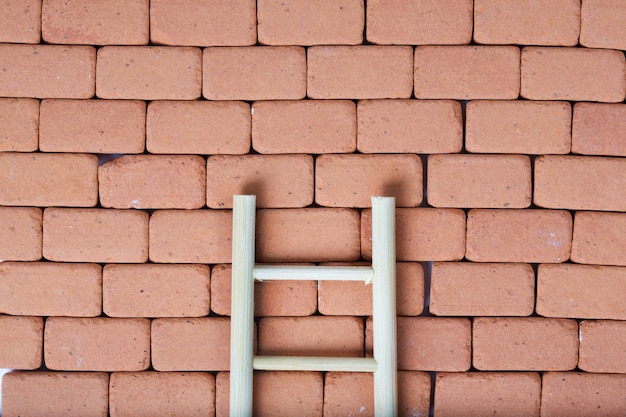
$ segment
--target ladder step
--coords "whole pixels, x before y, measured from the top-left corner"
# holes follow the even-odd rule
[[[254,265],[253,276],[256,281],[277,280],[331,280],[354,281],[363,281],[368,284],[371,282],[374,273],[372,266],[305,266],[273,265],[258,265]]]
[[[355,372],[375,372],[377,368],[377,363],[375,359],[371,358],[328,357],[309,357],[287,356],[253,356],[253,369],[258,370],[287,371],[332,371]]]

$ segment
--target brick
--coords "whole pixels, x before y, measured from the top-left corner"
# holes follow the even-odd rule
[[[540,265],[538,269],[537,284],[537,301],[536,310],[538,314],[548,317],[610,319],[621,320],[626,320],[626,306],[623,301],[623,294],[626,294],[626,268],[620,267],[564,264],[562,265]]]
[[[603,417],[622,415],[626,409],[626,400],[623,395],[626,390],[626,375],[610,374],[593,374],[578,372],[551,372],[543,374],[542,383],[541,415],[546,417],[569,416],[580,416],[591,415]]]
[[[43,329],[44,325],[41,317],[15,316],[0,315],[0,332],[4,336],[0,340],[0,368],[27,369],[29,370],[39,368],[42,364]]]
[[[358,212],[350,209],[324,208],[314,209],[267,209],[257,211],[257,239],[256,243],[257,259],[261,262],[317,262],[340,261],[353,261],[359,259],[360,243],[360,236],[359,229],[360,221]]]
[[[534,317],[522,318],[475,318],[473,322],[473,355],[472,364],[476,369],[484,371],[490,370],[497,371],[509,370],[514,371],[529,371],[540,370],[549,371],[572,370],[576,367],[578,356],[578,324],[575,320],[561,319],[551,319]]]
[[[474,6],[474,41],[481,44],[512,44],[535,45],[564,46],[574,46],[578,44],[580,24],[580,0],[562,0],[552,1],[547,4],[539,0],[507,0],[496,2],[491,2],[487,0],[476,0]]]
[[[332,207],[371,207],[371,196],[390,196],[395,197],[397,207],[416,207],[422,202],[422,163],[419,157],[415,155],[322,155],[316,158],[315,183],[315,200],[318,205]]]
[[[460,154],[447,155],[429,155],[428,160],[428,203],[435,207],[512,208],[525,208],[530,206],[532,192],[531,169],[531,162],[529,157],[524,155],[482,155]]]
[[[104,2],[97,0],[44,0],[42,8],[42,37],[45,42],[55,44],[134,45],[148,44],[149,35],[149,0],[117,0]]]
[[[315,154],[332,153],[350,153],[356,150],[356,106],[352,101],[344,100],[301,100],[299,101],[263,101],[254,103],[252,107],[252,147],[258,152],[264,154],[305,153]]]
[[[526,47],[522,49],[521,62],[521,96],[526,99],[535,100],[599,101],[604,102],[620,102],[624,100],[626,89],[626,67],[624,55],[621,51],[578,48],[556,48]]]
[[[343,317],[314,316],[310,317],[268,317],[260,318],[258,324],[258,355],[281,356],[311,356],[334,357],[362,357],[364,341],[364,324],[361,318],[355,317]]]
[[[0,259],[4,261],[35,261],[41,259],[42,255],[42,219],[43,215],[41,209],[37,208],[7,207],[0,207]]]
[[[311,155],[245,155],[241,156],[220,155],[208,157],[206,175],[207,192],[206,203],[211,208],[232,208],[233,194],[251,194],[257,196],[257,207],[284,208],[304,207],[310,205],[313,201],[314,187],[314,174],[313,159]]]
[[[230,346],[230,319],[224,318],[210,317],[212,318],[189,318],[185,319],[171,318],[153,319],[151,335],[152,363],[155,370],[160,371],[217,371],[229,369]]]
[[[471,0],[456,0],[445,2],[434,0],[429,0],[417,2],[407,2],[400,0],[367,0],[367,41],[376,44],[407,44],[412,45],[435,44],[466,44],[470,42],[472,35],[472,9],[473,5]]]
[[[623,348],[626,344],[626,321],[599,320],[595,321],[589,321],[588,320],[580,322],[580,344],[578,368],[584,371],[599,373],[617,373],[626,374],[626,353]]]
[[[548,102],[512,100],[508,101],[494,100],[475,100],[468,103],[466,109],[466,130],[465,147],[468,152],[479,153],[557,154],[564,154],[569,153],[572,140],[571,128],[572,122],[572,113],[571,106],[568,102],[560,101],[552,101]]]
[[[124,153],[140,153],[144,152],[145,134],[145,124],[146,104],[142,101],[96,100],[63,100],[51,99],[42,101],[40,109],[39,144],[41,152],[70,152],[123,154]]]
[[[23,98],[24,99],[2,98],[0,101],[0,151],[27,152],[37,151],[38,147],[39,117],[39,100]]]
[[[99,98],[110,99],[172,100],[191,100],[199,98],[201,94],[202,71],[201,64],[201,49],[191,47],[180,47],[176,48],[161,46],[106,46],[98,49],[96,94]]]
[[[572,137],[572,152],[579,154],[617,156],[626,156],[626,105],[620,104],[588,103],[576,103],[573,114]]]
[[[605,48],[626,50],[626,29],[623,24],[624,19],[626,19],[626,4],[618,0],[583,0],[581,10],[581,22],[580,45],[591,48]]]
[[[91,262],[106,263],[110,262],[133,263],[142,263],[148,260],[148,214],[140,211],[93,209],[75,209],[49,208],[44,211],[43,224],[44,231],[43,244],[43,254],[46,260],[64,262]]]
[[[99,316],[102,312],[102,269],[100,265],[90,264],[68,264],[45,262],[5,262],[0,265],[0,293],[6,294],[0,301],[0,311],[7,314],[18,315],[47,316],[75,316],[80,317]]]
[[[13,43],[39,43],[41,36],[41,4],[42,0],[6,0],[0,7],[0,42]]]
[[[206,197],[206,170],[204,158],[196,155],[169,155],[165,156],[147,155],[125,155],[104,164],[98,168],[99,191],[101,206],[109,208],[144,208],[159,209],[168,208],[191,209],[200,208],[205,205]]]
[[[47,319],[44,334],[44,359],[47,368],[53,370],[81,371],[144,371],[150,366],[150,323],[148,319],[98,317],[94,318],[82,318],[52,317]]]
[[[207,373],[157,372],[115,372],[110,375],[110,415],[113,417],[129,415],[141,415],[183,417],[214,416],[215,398],[215,377]]]
[[[209,267],[205,265],[164,265],[154,264],[132,265],[109,265],[104,266],[102,291],[104,312],[110,317],[191,317],[208,315],[210,308],[210,295],[209,291],[210,271]]]
[[[465,214],[462,210],[454,209],[410,208],[397,208],[396,213],[396,257],[398,261],[449,261],[462,259],[465,253],[465,233],[466,227]],[[371,259],[372,246],[371,239],[371,210],[362,210],[361,231],[361,251],[364,258]]]
[[[527,264],[511,264],[455,262],[436,262],[432,265],[430,295],[430,313],[440,316],[528,316],[533,313],[535,302],[535,276],[532,267]]]
[[[3,383],[3,413],[6,417],[27,416],[40,416],[52,417],[61,415],[69,417],[108,417],[109,383],[109,377],[108,373],[82,372],[13,372],[4,376]]]
[[[146,146],[149,153],[176,154],[246,154],[250,149],[250,135],[251,125],[250,106],[243,102],[169,101],[152,101],[147,107],[146,135]]]
[[[437,375],[436,380],[434,411],[435,415],[448,416],[477,415],[539,416],[540,409],[541,379],[538,373],[505,373],[496,372],[486,373],[470,372],[468,373],[441,373]]]
[[[460,104],[454,101],[434,100],[360,100],[357,107],[358,123],[358,130],[357,149],[363,153],[418,153],[423,154],[460,152],[463,145],[463,127]]]
[[[307,93],[309,98],[320,99],[345,99],[410,98],[413,84],[412,75],[412,48],[405,46],[385,46],[360,45],[356,46],[315,46],[307,49]]]
[[[542,155],[535,160],[534,187],[534,203],[540,207],[553,208],[563,208],[581,210],[626,211],[626,198],[621,194],[626,184],[626,161],[622,158],[616,158],[581,156],[568,156]]]
[[[626,250],[626,214],[619,213],[577,212],[575,216],[571,258],[573,262],[579,263],[599,265],[616,265],[626,266],[626,260],[623,255]]]
[[[518,99],[520,85],[519,48],[512,46],[420,46],[415,49],[414,72],[414,79],[415,97],[419,99]]]
[[[372,285],[364,285],[364,282],[320,280],[318,284],[319,301],[318,312],[325,315],[372,316]],[[396,306],[397,314],[401,316],[416,316],[422,314],[424,303],[424,269],[419,263],[399,262],[396,266]]]
[[[150,220],[150,238],[149,247],[150,261],[157,263],[231,263],[231,255],[232,213],[225,211],[201,210],[186,211],[174,210],[162,210],[152,213]]]
[[[254,315],[263,317],[270,316],[307,316],[312,315],[316,312],[318,301],[318,282],[308,280],[297,280],[294,275],[294,280],[256,282],[254,286],[255,299],[254,304]],[[211,310],[218,315],[231,316],[231,299],[232,267],[228,264],[221,264],[213,267],[211,277]]]
[[[97,171],[98,161],[95,155],[76,154],[0,153],[0,182],[4,184],[0,192],[0,204],[11,206],[63,206],[86,207],[95,206],[98,200],[97,183]]]
[[[306,94],[306,60],[304,48],[295,46],[274,47],[262,46],[252,46],[248,47],[210,47],[203,50],[203,96],[209,100],[283,100],[303,99]]]
[[[259,43],[270,45],[352,45],[362,43],[364,27],[364,0],[351,0],[340,3],[330,0],[311,2],[304,0],[285,2],[274,2],[270,0],[260,0],[258,4],[258,35]]]
[[[185,0],[174,2],[166,0],[150,0],[150,28],[151,42],[156,44],[202,46],[245,46],[255,44],[257,37],[256,28],[257,24],[256,9],[256,2],[252,0],[213,1],[209,0]]]
[[[571,214],[565,211],[530,209],[526,210],[489,209],[474,209],[469,211],[467,221],[467,229],[466,258],[471,261],[484,262],[502,262],[559,263],[567,261],[570,257],[572,234],[572,221]]]
[[[91,46],[26,45],[0,44],[0,62],[12,64],[3,66],[0,75],[0,96],[9,97],[61,98],[90,98],[94,96],[95,88],[96,50]]]

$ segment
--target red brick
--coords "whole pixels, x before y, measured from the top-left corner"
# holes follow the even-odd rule
[[[573,416],[590,416],[607,417],[623,415],[626,408],[626,398],[622,395],[626,390],[626,375],[608,374],[592,374],[577,372],[552,372],[543,374],[541,406],[541,416],[546,417]]]
[[[42,416],[51,417],[63,415],[69,417],[108,417],[109,383],[109,377],[108,373],[82,372],[13,372],[4,376],[3,383],[3,413],[6,417],[27,416]]]
[[[250,106],[243,102],[171,101],[153,101],[148,105],[147,112],[146,130],[147,136],[147,149],[150,153],[179,154],[246,154],[250,148],[250,135],[251,125]]]
[[[565,156],[543,155],[535,159],[534,188],[534,203],[539,206],[549,208],[563,208],[581,210],[626,211],[626,197],[622,193],[626,185],[626,161],[622,158],[616,158],[581,156]]]
[[[32,99],[22,99],[0,98],[0,151],[30,152],[38,150],[39,112],[39,101]]]
[[[361,45],[357,46],[317,46],[309,48],[307,52],[307,92],[309,98],[322,99],[334,99],[399,98],[409,98],[412,90],[412,48],[405,46],[376,46]]]
[[[484,262],[503,262],[558,263],[567,261],[570,255],[572,236],[572,220],[571,215],[568,211],[542,210],[473,209],[469,211],[467,221],[467,241],[466,258],[471,261]]]
[[[0,42],[13,43],[39,43],[41,35],[41,6],[42,0],[5,0],[0,8]]]
[[[339,317],[314,316],[310,317],[267,317],[259,319],[258,326],[258,355],[343,357],[362,357],[364,341],[364,324],[361,318],[355,317]]]
[[[255,100],[302,99],[306,94],[306,60],[304,48],[294,46],[276,47],[212,47],[204,49],[203,58],[203,96],[210,100]]]
[[[626,4],[619,0],[583,0],[581,10],[581,22],[580,45],[592,48],[605,48],[626,50],[626,27],[622,24],[626,18]]]
[[[42,255],[42,212],[40,208],[0,207],[0,260],[5,261],[35,261],[41,259]]]
[[[544,370],[548,371],[571,370],[575,368],[578,360],[578,323],[574,320],[531,317],[527,318],[475,318],[473,322],[473,365],[476,369],[485,371],[489,370],[498,371],[502,370],[521,371]]]
[[[146,104],[142,101],[96,100],[60,100],[52,99],[43,101],[40,108],[39,145],[41,151],[52,152],[114,153],[140,153],[144,152],[145,134],[145,124]]]
[[[626,374],[626,352],[623,350],[626,345],[626,321],[599,320],[597,321],[582,321],[580,324],[580,344],[578,368],[587,372],[604,373],[619,373]]]
[[[2,67],[0,74],[0,96],[11,97],[61,98],[90,98],[94,96],[95,88],[96,50],[90,46],[27,45],[0,44],[0,62],[11,63]]]
[[[435,44],[466,44],[470,42],[472,35],[472,0],[456,0],[444,2],[436,0],[430,0],[415,2],[408,2],[400,0],[367,0],[367,41],[377,44],[408,44],[412,45]]]
[[[436,380],[434,412],[437,416],[475,416],[484,415],[529,416],[539,417],[541,389],[541,379],[538,373],[485,373],[472,372],[468,373],[438,373]]]
[[[169,155],[165,156],[147,155],[126,155],[106,163],[98,168],[98,175],[101,206],[109,208],[146,208],[157,209],[170,208],[191,209],[204,207],[206,199],[206,170],[204,158],[196,155]]]
[[[526,47],[522,49],[521,62],[521,96],[527,99],[536,100],[602,101],[607,102],[620,102],[624,100],[626,89],[626,67],[624,55],[621,51],[578,48],[554,48]]]
[[[3,336],[0,340],[0,368],[26,369],[36,369],[42,365],[43,321],[41,317],[13,316],[0,315],[0,332]]]
[[[314,187],[313,158],[309,155],[247,155],[239,156],[220,155],[208,157],[206,176],[207,192],[206,204],[211,208],[232,208],[233,194],[251,194],[257,196],[257,207],[288,208],[309,206],[313,201]]]
[[[572,152],[580,154],[618,156],[626,156],[626,105],[622,104],[587,103],[575,103],[573,115],[572,138]]]
[[[626,266],[626,259],[623,254],[626,253],[626,214],[618,213],[577,212],[575,217],[571,259],[573,262],[598,265],[617,265]]]
[[[580,0],[554,0],[546,3],[540,0],[508,0],[493,2],[486,0],[476,0],[474,6],[474,41],[483,44],[513,44],[536,45],[569,46],[577,46],[580,26]]]
[[[254,305],[255,309],[255,316],[308,316],[316,313],[318,294],[318,282],[308,280],[297,280],[294,275],[294,280],[257,282],[254,287],[255,295]],[[218,315],[231,316],[231,298],[232,266],[227,264],[219,264],[212,269],[211,280],[211,310]]]
[[[214,46],[243,46],[255,44],[257,38],[256,29],[256,2],[252,0],[233,0],[227,1],[199,0],[181,0],[174,2],[166,0],[150,0],[150,30],[152,43],[171,45]]]
[[[98,316],[102,313],[102,266],[91,264],[66,264],[46,262],[7,262],[0,264],[0,293],[6,294],[0,301],[0,311],[7,314],[18,315],[49,316],[77,316],[81,317]]]
[[[44,334],[44,351],[46,367],[52,370],[85,371],[141,371],[147,369],[150,365],[150,321],[146,319],[88,318],[51,317],[47,319]]]
[[[110,413],[111,417],[131,415],[137,416],[141,415],[183,417],[214,416],[215,404],[215,376],[206,373],[152,372],[115,372],[110,375]]]
[[[465,251],[465,233],[466,227],[465,214],[462,210],[454,209],[410,208],[398,208],[396,212],[396,257],[398,261],[450,261],[463,259]],[[372,245],[371,240],[371,210],[362,210],[361,245],[362,256],[367,259],[371,258]]]
[[[414,74],[415,97],[421,99],[518,99],[520,85],[519,48],[512,46],[420,46],[415,49]]]
[[[174,210],[162,210],[152,213],[150,220],[150,241],[149,245],[150,261],[161,263],[231,263],[231,255],[232,213],[225,211],[201,210],[186,211]]]
[[[306,0],[298,0],[285,3],[276,2],[269,0],[260,0],[258,4],[258,33],[259,43],[270,45],[352,45],[362,43],[364,27],[364,7],[363,0],[349,0],[339,4],[332,0],[327,0],[311,2]]]
[[[436,207],[526,208],[531,205],[532,186],[530,157],[523,155],[484,155],[457,154],[453,155],[430,155],[428,159],[428,203]]]
[[[106,46],[98,49],[96,93],[99,98],[118,99],[165,100],[189,100],[199,98],[201,93],[202,74],[201,61],[201,52],[200,48],[184,47],[175,48],[160,46]]]
[[[105,263],[109,262],[138,263],[146,262],[148,258],[148,214],[140,211],[93,209],[75,209],[49,208],[44,211],[43,223],[44,227],[43,248],[43,256],[49,261],[74,262],[92,262]]]
[[[116,0],[103,2],[99,0],[44,0],[42,8],[42,36],[45,43],[62,44],[85,44],[104,45],[111,44],[118,45],[123,44],[130,45],[147,44],[149,36],[149,0]]]
[[[339,261],[353,261],[359,259],[360,241],[359,229],[360,221],[358,212],[350,209],[322,208],[314,209],[266,209],[257,211],[257,239],[256,243],[257,259],[261,262],[316,262]]]
[[[318,312],[324,315],[337,315],[368,316],[372,315],[372,285],[366,285],[362,282],[344,281],[320,280],[318,284],[319,301]],[[396,304],[397,314],[403,316],[416,316],[422,313],[424,304],[424,272],[422,267],[419,263],[399,262],[396,266]]]
[[[564,154],[569,153],[572,140],[571,128],[572,122],[572,114],[571,105],[567,102],[520,101],[516,100],[505,101],[493,100],[476,100],[468,103],[466,109],[466,134],[465,147],[468,152],[483,153],[555,154]]]
[[[338,207],[371,207],[371,196],[393,196],[397,207],[416,207],[422,202],[422,163],[417,155],[324,155],[317,157],[315,175],[315,202],[321,206]]]
[[[152,329],[151,334],[152,364],[155,370],[162,371],[216,371],[229,369],[230,345],[230,319],[212,317],[210,318],[192,318],[184,319],[170,318],[156,319],[152,321]]]
[[[357,111],[358,117],[358,132],[357,147],[360,152],[367,153],[441,153],[460,152],[463,145],[463,129],[460,103],[453,101],[431,100],[426,101],[418,100],[363,100],[358,103]]]
[[[330,153],[350,153],[356,150],[356,106],[352,101],[326,100],[301,100],[299,101],[263,101],[254,103],[252,109],[252,146],[258,152],[264,154],[305,153],[315,154]]]
[[[96,206],[98,199],[97,170],[98,162],[97,157],[93,155],[78,154],[0,153],[0,182],[4,185],[0,191],[0,204],[12,206],[68,206],[83,207]]]
[[[499,264],[459,262],[436,262],[432,265],[430,295],[430,313],[440,316],[527,316],[533,313],[535,302],[535,279],[534,272],[530,265],[524,264]]]
[[[191,317],[208,315],[210,308],[209,288],[210,272],[209,267],[205,265],[169,265],[145,264],[143,265],[106,265],[103,270],[103,283],[102,287],[104,312],[110,317]]]

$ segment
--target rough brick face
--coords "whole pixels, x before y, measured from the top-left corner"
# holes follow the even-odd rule
[[[622,104],[587,103],[577,103],[574,107],[572,131],[572,152],[579,154],[618,156],[626,156],[626,105]]]
[[[15,43],[39,43],[41,36],[41,4],[42,0],[5,0],[1,6],[0,21],[0,42]]]
[[[29,152],[37,150],[38,146],[39,118],[39,101],[32,99],[22,99],[0,98],[0,151]]]
[[[626,260],[624,256],[626,252],[626,214],[619,213],[577,212],[575,216],[573,241],[572,244],[572,262],[600,265],[619,265],[626,266]]]
[[[0,259],[4,261],[36,261],[42,258],[42,211],[38,208],[8,207],[0,207]]]
[[[15,316],[0,315],[0,333],[4,336],[0,340],[0,367],[6,368],[30,370],[40,367],[42,363],[43,321],[41,317]]]
[[[579,360],[578,367],[582,370],[589,372],[604,373],[619,373],[626,374],[626,355],[623,348],[626,344],[626,321],[599,320],[597,321],[582,321],[580,324],[580,341]]]
[[[619,0],[583,0],[581,10],[581,22],[580,45],[591,48],[605,48],[626,50],[626,27],[622,24],[626,18],[626,4]]]

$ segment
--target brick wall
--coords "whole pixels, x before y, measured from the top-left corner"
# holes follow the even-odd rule
[[[626,42],[626,3],[621,0],[366,0],[107,0],[4,0],[0,6],[0,367],[19,370],[3,376],[3,416],[228,415],[232,194],[257,194],[257,262],[352,264],[371,257],[371,195],[395,196],[397,205],[399,415],[626,416]],[[260,354],[371,356],[371,288],[352,282],[308,282],[295,280],[256,284],[256,351]],[[256,415],[372,416],[372,375],[335,372],[258,372],[254,384]]]

